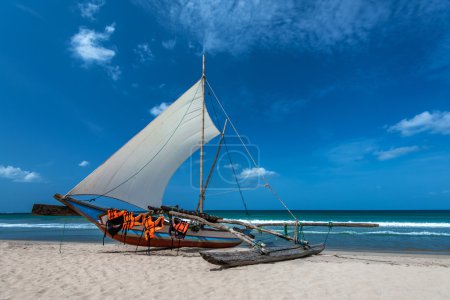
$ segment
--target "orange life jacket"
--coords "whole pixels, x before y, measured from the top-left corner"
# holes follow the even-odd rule
[[[124,218],[123,230],[129,230],[135,227],[135,226],[142,225],[138,220],[140,217],[140,215],[139,215],[135,217],[133,213],[134,212],[126,212],[125,210],[124,216],[123,214]]]
[[[189,228],[189,223],[178,218],[172,218],[171,223],[171,225],[169,229],[169,233],[173,240],[174,237],[175,238],[179,240],[184,239]]]
[[[184,235],[186,234],[189,228],[189,223],[182,221],[177,224],[174,225],[174,229],[181,234]]]
[[[157,231],[161,231],[164,227],[164,216],[160,216],[154,223],[151,216],[146,216],[141,224],[144,226],[145,232],[145,239],[148,240],[155,237],[154,234]]]
[[[106,236],[107,232],[113,237],[121,230],[123,230],[124,221],[124,217],[123,217],[126,212],[125,210],[119,211],[116,209],[109,209],[111,210],[107,210],[107,214],[106,214],[108,219],[106,222],[105,226],[105,230],[103,239],[103,243],[104,245],[104,240]]]
[[[111,220],[119,217],[125,214],[123,213],[126,213],[126,211],[122,210],[124,211],[119,211],[116,209],[109,209],[111,210],[107,210],[107,214],[108,220]]]

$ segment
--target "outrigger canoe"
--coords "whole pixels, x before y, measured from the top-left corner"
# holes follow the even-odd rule
[[[160,231],[155,232],[155,238],[150,240],[150,246],[142,236],[143,226],[137,226],[126,233],[120,232],[112,237],[106,230],[106,225],[107,217],[106,213],[107,209],[68,197],[64,197],[57,193],[54,198],[69,207],[94,224],[104,233],[109,237],[120,242],[131,245],[147,247],[189,247],[212,248],[224,248],[233,247],[240,244],[242,241],[234,235],[229,232],[210,228],[203,228],[196,232],[191,229],[189,229],[184,239],[173,239],[168,232],[169,228],[168,221],[166,221],[166,226]]]

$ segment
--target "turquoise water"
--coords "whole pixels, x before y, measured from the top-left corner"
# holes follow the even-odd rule
[[[312,243],[319,243],[327,240],[327,249],[356,250],[414,252],[425,252],[441,254],[450,254],[450,211],[293,211],[300,220],[309,221],[369,222],[378,223],[381,227],[373,228],[332,228],[328,235],[329,227],[305,227],[302,232],[306,240]],[[81,217],[66,217],[34,216],[30,214],[0,214],[0,239],[15,240],[25,240],[60,241],[62,237],[64,241],[95,242],[101,243],[103,235],[95,226]],[[289,221],[293,218],[285,211],[249,211],[248,215],[243,211],[208,211],[211,214],[227,218],[244,220],[256,223],[275,221]],[[272,237],[253,232],[257,238],[263,240],[266,244],[283,242]]]

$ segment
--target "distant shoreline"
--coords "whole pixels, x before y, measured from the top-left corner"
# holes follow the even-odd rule
[[[293,209],[292,212],[307,212],[305,213],[314,212],[373,212],[443,212],[450,213],[450,209],[407,209],[409,210],[401,209],[389,209],[385,210],[379,209],[346,209],[321,209],[323,210],[317,209]],[[230,209],[226,210],[205,210],[205,212],[212,214],[215,212],[245,212],[245,210],[239,209]],[[287,211],[280,209],[253,209],[247,211],[251,212],[270,212],[268,211],[277,212],[281,212],[285,213]],[[31,214],[31,209],[27,212],[0,212],[0,215],[23,214]]]

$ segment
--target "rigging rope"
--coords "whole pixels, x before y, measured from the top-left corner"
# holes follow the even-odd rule
[[[251,160],[256,168],[259,168],[259,165],[258,165],[248,149],[242,139],[230,118],[226,112],[220,101],[211,86],[208,80],[205,80],[207,84],[219,105],[229,122],[230,122],[231,126],[238,137],[243,146]],[[298,223],[298,219],[286,205],[283,201],[270,185],[268,181],[262,173],[261,177],[265,183],[265,187],[276,197],[283,206]]]
[[[242,189],[239,183],[239,182],[234,165],[232,161],[230,153],[226,142],[225,136],[224,133],[221,142],[223,141],[227,155],[233,174],[243,205],[247,216],[250,216],[242,191]],[[217,121],[218,119],[218,115],[214,105],[214,101],[210,101],[212,105],[213,111],[216,118]],[[224,127],[226,126],[227,119],[231,125],[231,122],[227,116]],[[205,80],[208,84],[209,87],[213,94],[215,94],[214,93],[208,82]],[[207,94],[210,95],[210,93]]]
[[[328,238],[333,227],[333,226],[332,222],[329,222],[329,226],[328,224],[329,229],[324,242],[324,245],[326,245]]]
[[[231,167],[235,180],[237,186],[239,191],[242,202],[243,203],[246,215],[249,216],[248,208],[247,207],[242,191],[236,172],[234,165],[231,159],[231,155],[230,155],[226,141],[224,138],[224,143],[226,151]]]
[[[61,251],[63,240],[65,233],[67,219],[65,217],[64,219],[64,223],[62,233],[60,242],[59,247],[59,253],[63,252]]]

